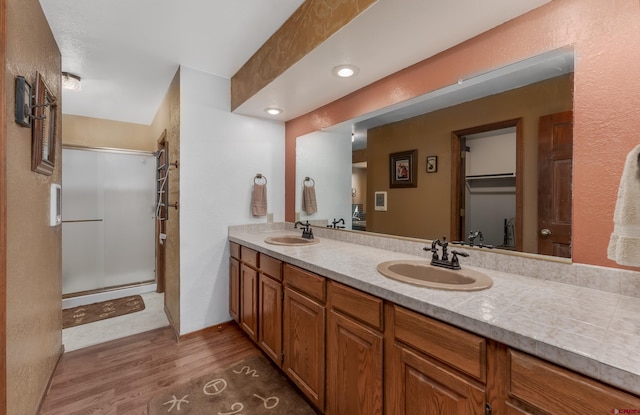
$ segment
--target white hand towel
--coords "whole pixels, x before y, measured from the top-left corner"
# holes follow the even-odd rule
[[[267,216],[267,199],[266,184],[254,184],[252,194],[252,200],[251,207],[253,216]]]
[[[309,186],[303,185],[303,210],[308,214],[312,214],[317,212],[317,204],[316,199],[315,188],[313,185]]]
[[[630,266],[640,266],[640,144],[628,154],[620,182],[614,216],[614,229],[609,242],[607,257],[621,265]]]

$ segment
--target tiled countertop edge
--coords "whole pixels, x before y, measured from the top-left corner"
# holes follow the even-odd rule
[[[539,256],[534,254],[505,253],[505,251],[482,248],[456,246],[456,249],[470,253],[470,257],[462,259],[461,264],[499,271],[544,280],[546,280],[628,296],[640,298],[640,271],[633,271],[629,270],[574,263],[566,259]],[[422,249],[428,245],[427,241],[409,238],[361,232],[356,232],[318,227],[313,227],[315,236],[366,246],[413,255],[429,257]],[[291,223],[281,222],[269,224],[237,225],[229,228],[241,232],[261,232],[283,230],[289,230],[297,232]]]

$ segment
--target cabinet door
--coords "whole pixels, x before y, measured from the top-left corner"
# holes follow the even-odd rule
[[[258,334],[259,344],[266,354],[280,367],[282,362],[282,284],[261,273],[259,276],[259,330]]]
[[[383,374],[383,344],[382,335],[356,322],[333,311],[329,311],[328,316],[327,339],[327,400],[326,413],[332,415],[381,415],[383,410],[382,401],[383,388],[382,384]]]
[[[285,286],[284,293],[284,325],[283,329],[284,345],[284,356],[283,369],[292,380],[305,394],[317,408],[324,411],[325,359],[325,308],[321,305],[307,297]]]
[[[229,274],[229,311],[232,318],[237,322],[239,322],[240,308],[240,266],[239,262],[236,258],[230,257]]]
[[[240,275],[240,288],[241,292],[240,313],[240,325],[253,341],[257,342],[258,322],[258,271],[241,262]]]
[[[385,400],[387,408],[386,412],[398,415],[416,415],[420,414],[441,415],[484,415],[485,402],[483,389],[470,381],[440,365],[433,360],[418,354],[398,344],[393,344],[390,351],[390,367],[386,368],[387,379]]]

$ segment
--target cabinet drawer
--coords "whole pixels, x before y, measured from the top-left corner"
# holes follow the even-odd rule
[[[263,254],[261,252],[260,257],[260,269],[262,272],[270,277],[279,281],[282,281],[282,263],[281,261]]]
[[[509,349],[510,374],[508,395],[550,413],[577,414],[599,414],[611,413],[613,408],[640,408],[640,398],[631,395],[583,376],[520,352]]]
[[[252,267],[257,269],[259,265],[258,256],[258,252],[243,246],[241,246],[240,253],[240,257],[241,261],[248,265],[252,266]]]
[[[376,330],[383,331],[383,300],[336,282],[330,282],[329,287],[329,299],[331,308],[360,322],[367,325]]]
[[[232,242],[230,242],[230,256],[239,260],[240,258],[240,245],[236,243]]]
[[[283,268],[284,278],[284,284],[311,297],[324,304],[326,300],[326,285],[325,278],[288,264],[285,264]]]
[[[403,342],[422,352],[450,365],[484,383],[486,382],[486,343],[485,339],[397,306],[394,306],[394,335],[396,340]]]

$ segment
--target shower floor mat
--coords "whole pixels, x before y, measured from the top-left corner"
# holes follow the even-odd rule
[[[63,316],[63,329],[106,319],[144,310],[145,306],[143,299],[139,294],[118,299],[110,300],[66,309],[62,310]]]

